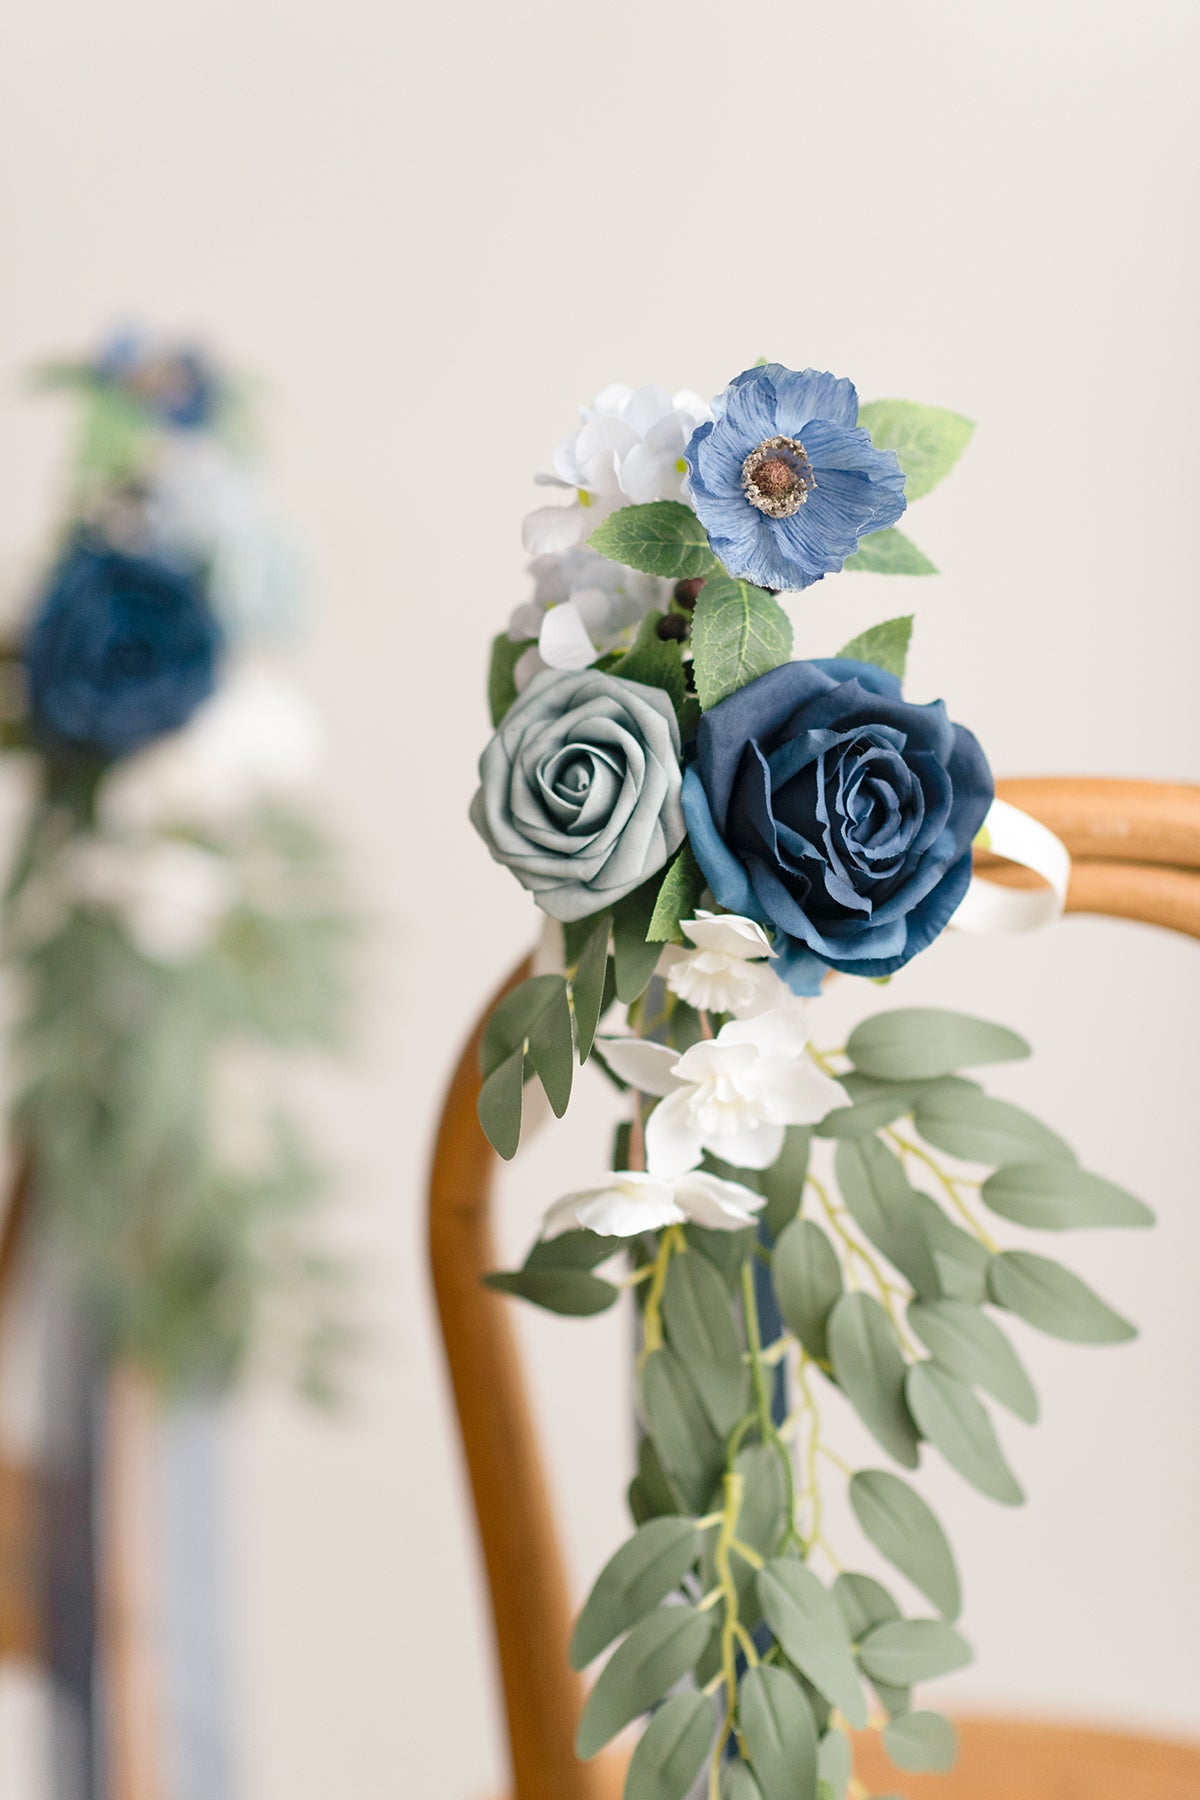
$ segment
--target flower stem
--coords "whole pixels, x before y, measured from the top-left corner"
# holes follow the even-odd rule
[[[885,1135],[902,1157],[912,1156],[918,1159],[932,1172],[954,1207],[976,1238],[994,1255],[1000,1253],[1000,1246],[975,1217],[958,1191],[959,1183],[945,1172],[936,1160],[922,1147],[902,1137],[894,1131],[888,1131]]]

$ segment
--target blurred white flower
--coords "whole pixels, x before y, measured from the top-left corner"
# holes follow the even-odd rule
[[[641,622],[651,609],[667,610],[671,585],[663,579],[624,567],[582,546],[561,553],[536,556],[529,566],[535,582],[533,598],[515,609],[507,631],[511,640],[536,639],[541,666],[580,671],[605,653],[631,643]]]
[[[697,948],[687,951],[674,946],[664,954],[662,965],[668,987],[688,1004],[702,1011],[746,1017],[773,1007],[785,1007],[792,998],[787,987],[763,959],[775,956],[761,924],[739,915],[718,914],[700,909],[693,919],[681,921],[681,928]]]
[[[806,1053],[809,1032],[801,1011],[785,1007],[727,1023],[715,1038],[698,1042],[681,1055],[673,1048],[634,1038],[604,1040],[604,1054],[615,1073],[641,1092],[662,1097],[646,1125],[647,1166],[652,1174],[671,1179],[697,1166],[705,1150],[729,1163],[755,1169],[770,1167],[782,1152],[786,1125],[812,1125],[849,1100],[840,1084],[822,1072]]]
[[[754,1222],[754,1216],[764,1203],[764,1197],[740,1184],[695,1170],[674,1179],[633,1171],[613,1171],[597,1187],[569,1194],[554,1204],[545,1214],[542,1235],[545,1240],[570,1230],[583,1229],[605,1236],[628,1238],[673,1224],[692,1222],[708,1229],[734,1231]]]
[[[532,554],[560,552],[580,543],[609,512],[622,505],[686,498],[684,450],[697,426],[712,417],[710,406],[697,394],[684,390],[672,396],[654,385],[633,389],[617,383],[600,393],[590,407],[581,408],[582,426],[563,441],[554,455],[554,474],[539,473],[535,478],[540,484],[575,489],[576,498],[569,505],[538,508],[523,523],[523,542]]]
[[[63,880],[72,899],[114,912],[135,947],[150,960],[171,964],[186,961],[207,947],[237,895],[237,880],[227,861],[197,846],[177,840],[161,839],[142,844],[115,843],[97,837],[79,840],[64,853]]]
[[[285,679],[249,664],[233,671],[221,689],[195,713],[186,727],[115,765],[102,782],[98,798],[99,815],[105,827],[115,833],[153,830],[168,826],[223,827],[260,801],[287,795],[309,780],[319,760],[320,734],[319,716],[305,695]]]

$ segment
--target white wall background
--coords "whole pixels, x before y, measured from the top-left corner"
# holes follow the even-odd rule
[[[380,927],[359,1066],[322,1083],[316,1097],[348,1174],[339,1234],[367,1263],[378,1341],[346,1424],[315,1423],[265,1384],[241,1408],[237,1477],[237,1553],[248,1800],[463,1800],[501,1782],[502,1753],[475,1558],[430,1315],[422,1247],[422,1183],[436,1095],[472,1009],[531,934],[524,895],[484,854],[463,818],[482,738],[484,646],[524,590],[518,520],[536,496],[528,477],[572,424],[574,406],[613,378],[715,389],[760,353],[853,374],[864,396],[901,394],[954,406],[981,422],[963,468],[910,522],[945,574],[936,582],[831,581],[794,605],[798,650],[825,653],[874,619],[918,607],[910,691],[945,695],[1003,771],[1200,777],[1195,589],[1198,12],[1188,0],[858,0],[858,5],[608,0],[606,6],[305,0],[9,0],[1,78],[0,559],[15,581],[51,519],[64,416],[19,390],[29,360],[82,345],[119,316],[200,331],[269,383],[277,492],[310,556],[321,605],[303,671],[330,722],[329,792]],[[1194,947],[1130,927],[1076,920],[1038,941],[942,942],[888,996],[963,1004],[1027,1028],[1041,1054],[997,1083],[1068,1130],[1087,1162],[1148,1193],[1163,1216],[1157,1236],[1074,1245],[1078,1265],[1146,1327],[1136,1348],[1095,1353],[1031,1342],[1046,1422],[1005,1432],[1032,1504],[1009,1515],[932,1470],[928,1490],[960,1542],[979,1663],[958,1685],[973,1702],[1200,1731],[1198,1359],[1195,1109],[1200,962]],[[619,1324],[537,1321],[527,1325],[578,1586],[618,1540],[628,1449]],[[539,1145],[506,1187],[514,1250],[563,1183],[601,1158],[607,1103],[582,1085],[578,1117]]]

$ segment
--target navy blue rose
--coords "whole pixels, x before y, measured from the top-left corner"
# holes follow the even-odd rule
[[[714,404],[715,419],[698,426],[685,451],[692,499],[714,550],[728,572],[765,588],[799,590],[842,568],[864,536],[893,524],[905,510],[905,478],[894,451],[875,448],[866,430],[857,426],[858,398],[852,381],[812,370],[798,373],[769,363],[738,375]]]
[[[25,646],[24,657],[31,713],[39,734],[49,742],[108,758],[122,756],[181,726],[214,689],[221,639],[198,580],[186,572],[100,545],[80,543],[71,548],[53,572]]]
[[[843,658],[785,664],[750,683],[705,713],[698,730],[696,759],[685,773],[682,797],[691,846],[714,895],[721,906],[774,928],[779,972],[797,993],[815,993],[828,968],[875,978],[893,973],[934,940],[962,900],[971,876],[971,845],[993,800],[993,775],[973,734],[948,720],[942,703],[906,704],[896,677],[874,666]]]

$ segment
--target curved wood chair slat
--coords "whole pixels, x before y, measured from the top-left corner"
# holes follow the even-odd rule
[[[485,1011],[459,1060],[440,1121],[431,1174],[429,1234],[434,1286],[485,1561],[511,1747],[515,1800],[618,1800],[624,1771],[617,1755],[580,1765],[571,1748],[583,1690],[565,1661],[571,1614],[561,1555],[506,1302],[479,1285],[495,1262],[489,1210],[496,1160],[476,1120],[478,1048]],[[1200,938],[1200,787],[1134,781],[1049,778],[1002,781],[996,791],[1062,836],[1075,859],[1067,908],[1139,920]],[[963,1727],[964,1755],[958,1777],[904,1780],[914,1799],[935,1793],[950,1800],[1118,1800],[1200,1800],[1200,1749],[1013,1722],[975,1721]],[[988,868],[995,879],[1020,879],[1020,873]],[[527,963],[514,972],[502,993],[525,975]],[[894,1772],[879,1781],[894,1788]]]

